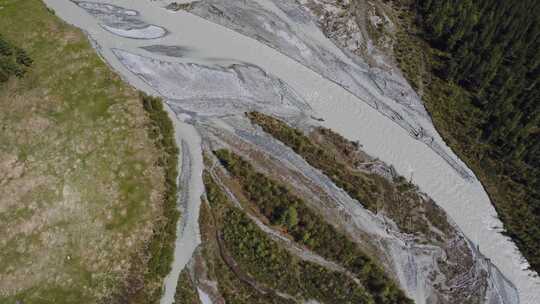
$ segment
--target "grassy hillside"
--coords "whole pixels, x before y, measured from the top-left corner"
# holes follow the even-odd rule
[[[171,236],[167,232],[166,225],[173,225],[177,215],[163,210],[170,210],[170,201],[175,201],[175,187],[172,192],[168,182],[175,174],[176,148],[166,147],[171,135],[155,115],[150,115],[137,91],[123,83],[99,58],[82,32],[62,22],[38,0],[1,0],[0,5],[0,36],[17,50],[22,50],[33,62],[29,67],[17,58],[10,58],[11,62],[23,63],[25,73],[11,73],[0,87],[0,236],[0,303],[98,303],[104,299],[120,299],[135,294],[139,297],[130,302],[148,303],[160,293],[162,276],[168,267]],[[153,264],[149,258],[157,252],[164,258]]]

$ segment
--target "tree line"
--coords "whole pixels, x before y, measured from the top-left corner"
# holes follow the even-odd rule
[[[488,187],[509,235],[514,239],[535,270],[540,271],[540,153],[540,2],[535,0],[509,1],[483,0],[415,0],[416,23],[420,29],[420,34],[432,47],[436,64],[432,65],[433,75],[447,83],[457,86],[460,91],[450,90],[446,105],[437,104],[439,108],[463,113],[464,121],[458,121],[461,126],[450,132],[460,140],[458,151],[479,164],[484,175],[497,182]],[[456,103],[450,102],[452,98],[462,100]]]
[[[536,167],[540,166],[540,133],[538,127],[540,119],[540,2],[533,0],[514,1],[472,0],[459,1],[455,0],[418,0],[418,10],[421,23],[425,30],[425,37],[436,47],[444,51],[443,65],[437,69],[439,75],[458,84],[473,93],[473,103],[484,112],[479,139],[494,144],[494,149],[490,152],[501,158],[515,158],[525,161],[528,165]]]

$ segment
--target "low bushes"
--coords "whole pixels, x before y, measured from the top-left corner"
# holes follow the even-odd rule
[[[247,162],[240,157],[226,150],[219,150],[214,152],[225,168],[239,181],[246,196],[273,225],[281,226],[285,230],[293,237],[295,241],[308,247],[315,252],[328,259],[337,262],[345,267],[358,277],[366,289],[373,297],[376,303],[410,303],[403,293],[374,261],[360,250],[354,243],[328,223],[318,214],[308,208],[303,200],[290,192],[286,187],[258,172]]]
[[[176,291],[174,299],[174,304],[201,304],[199,297],[198,292],[193,283],[186,268],[180,274]]]
[[[150,137],[154,140],[155,145],[163,152],[158,165],[164,169],[165,175],[165,191],[163,199],[163,217],[161,221],[156,224],[153,237],[148,246],[148,257],[149,255],[148,268],[145,277],[146,281],[161,281],[170,271],[174,253],[174,244],[176,237],[176,225],[180,215],[177,209],[177,198],[178,189],[177,185],[178,167],[178,155],[179,151],[174,138],[174,128],[172,123],[163,107],[161,99],[141,93],[140,96],[144,108],[147,112],[151,120],[151,126],[148,128]],[[151,296],[152,301],[156,301],[159,294],[155,294]]]
[[[340,162],[336,162],[335,156],[311,142],[309,138],[296,129],[288,127],[285,123],[262,114],[256,112],[252,112],[247,114],[252,121],[262,127],[264,131],[270,134],[288,146],[305,159],[312,166],[318,168],[338,186],[342,188],[365,207],[370,210],[375,212],[377,208],[378,195],[381,191],[377,184],[368,176],[347,170],[346,165]]]
[[[262,127],[264,131],[268,133],[288,146],[301,156],[312,166],[320,170],[353,198],[357,200],[366,208],[376,213],[382,211],[396,223],[402,232],[424,237],[431,242],[440,242],[445,236],[440,233],[447,234],[451,233],[451,228],[446,218],[446,214],[430,200],[422,197],[415,186],[399,175],[391,181],[379,175],[356,169],[360,161],[372,161],[367,157],[359,156],[358,144],[349,141],[331,130],[323,128],[318,128],[312,133],[316,139],[312,139],[278,119],[256,112],[246,114],[252,122]],[[438,229],[431,229],[432,225]]]
[[[201,206],[199,220],[203,242],[201,251],[205,260],[209,279],[218,282],[219,292],[227,303],[244,304],[293,304],[297,302],[289,300],[270,294],[264,294],[260,292],[252,286],[240,279],[222,259],[216,237],[217,224],[214,219],[222,220],[220,215],[231,206],[229,200],[206,171],[203,175],[207,198],[210,206],[203,204]]]
[[[0,83],[5,82],[12,76],[22,77],[26,72],[33,62],[31,58],[27,55],[25,51],[13,45],[9,42],[0,34]]]
[[[355,283],[344,274],[338,272],[330,271],[323,267],[310,262],[299,260],[284,249],[279,247],[247,217],[239,209],[231,208],[224,217],[223,240],[243,271],[276,290],[283,291],[295,296],[299,296],[305,299],[316,299],[324,303],[374,303],[372,298],[367,294],[363,288]]]
[[[324,303],[374,303],[370,295],[361,287],[344,274],[329,270],[316,264],[304,261],[292,255],[285,249],[280,247],[262,231],[240,210],[231,206],[226,197],[210,177],[206,175],[205,180],[208,194],[208,199],[214,211],[219,210],[221,212],[215,212],[219,218],[220,234],[227,252],[233,257],[239,271],[248,277],[253,279],[274,291],[284,292],[288,294],[305,300],[314,299]],[[280,298],[276,294],[273,298]]]

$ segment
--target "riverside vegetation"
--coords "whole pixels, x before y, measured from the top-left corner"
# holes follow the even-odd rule
[[[162,195],[163,210],[162,215],[154,224],[152,239],[146,248],[147,266],[144,276],[144,286],[131,292],[130,287],[126,288],[126,292],[117,299],[128,300],[132,303],[157,303],[161,294],[161,288],[160,284],[164,278],[170,271],[174,256],[174,247],[176,236],[176,225],[180,217],[180,213],[177,209],[178,191],[177,181],[178,171],[178,157],[179,151],[175,141],[173,124],[163,106],[163,102],[161,98],[150,96],[140,92],[139,97],[145,110],[152,122],[147,127],[148,135],[153,141],[156,148],[159,152],[156,165],[164,170],[165,178],[165,188]]]
[[[231,206],[229,200],[208,172],[205,171],[203,176],[207,200],[208,203],[203,203],[201,207],[199,220],[201,229],[201,236],[203,243],[202,248],[202,252],[206,265],[209,279],[218,282],[219,293],[227,303],[252,304],[278,304],[280,303],[291,304],[295,302],[293,301],[262,292],[239,275],[239,272],[235,272],[233,268],[224,261],[224,252],[218,242],[219,224],[220,215]]]
[[[368,167],[361,171],[358,167],[363,163],[373,164],[374,160],[359,153],[358,144],[349,141],[331,130],[323,128],[318,128],[309,136],[277,119],[257,112],[251,112],[246,115],[255,124],[259,126],[265,131],[288,146],[301,156],[312,166],[319,169],[335,183],[365,207],[375,213],[384,212],[396,223],[402,232],[413,234],[424,237],[432,242],[440,242],[451,234],[451,229],[444,213],[432,200],[424,197],[417,191],[416,187],[401,176],[394,176],[391,181],[381,175],[369,172]],[[437,229],[430,229],[431,225]]]
[[[174,300],[174,304],[201,304],[199,297],[198,292],[191,278],[187,269],[184,269],[180,274],[177,287],[175,294]]]
[[[256,294],[256,303],[295,303],[282,295],[284,293],[294,298],[304,300],[315,299],[323,303],[376,303],[364,287],[356,283],[343,273],[332,271],[311,262],[304,261],[293,255],[272,240],[250,219],[239,209],[232,206],[227,197],[209,174],[205,174],[205,184],[208,200],[217,231],[215,237],[220,248],[222,259],[219,264],[229,260],[228,266],[244,283],[249,282],[243,290],[225,283],[222,288],[221,282],[218,278],[220,290],[226,300],[232,303],[254,303],[245,301],[239,299],[247,297],[246,293]],[[229,288],[235,288],[238,293],[231,293]],[[215,271],[215,275],[223,276],[221,272]]]
[[[219,150],[214,152],[225,168],[239,181],[246,196],[258,209],[261,213],[272,225],[281,227],[291,235],[295,241],[309,248],[329,260],[337,262],[357,276],[368,293],[376,303],[410,303],[403,293],[374,261],[364,253],[350,240],[342,233],[337,231],[334,227],[326,222],[320,215],[308,208],[303,200],[290,192],[286,187],[258,172],[245,160],[227,150]]]
[[[249,146],[239,144],[242,148],[219,149],[204,155],[205,170],[203,176],[206,193],[200,212],[201,249],[195,256],[190,267],[197,287],[201,288],[217,302],[238,303],[297,303],[313,299],[320,303],[413,303],[397,285],[394,277],[379,264],[385,259],[375,255],[369,244],[359,243],[340,226],[332,224],[332,215],[312,205],[307,194],[299,190],[302,186],[284,184],[281,178],[295,175]],[[394,221],[399,229],[392,225],[388,227],[421,247],[426,243],[428,248],[439,247],[448,254],[447,259],[437,261],[441,273],[447,281],[470,279],[479,281],[469,289],[453,289],[435,281],[434,288],[443,296],[454,301],[482,299],[484,273],[470,274],[475,262],[468,251],[467,243],[438,207],[431,200],[403,178],[391,173],[385,175],[382,170],[391,168],[363,153],[360,146],[327,129],[316,127],[304,133],[273,117],[256,112],[245,113],[253,124],[259,126],[267,133],[288,146],[315,168],[326,174],[337,184],[342,178],[340,185],[367,183],[373,187],[364,188],[369,194],[362,197],[374,199],[363,206],[373,206],[372,213],[382,213]],[[316,195],[323,194],[317,189],[310,189]],[[239,143],[231,140],[231,147]],[[356,186],[348,186],[349,191]]]
[[[457,280],[468,280],[475,281],[475,286],[460,288],[446,288],[434,282],[434,288],[453,301],[475,301],[483,298],[484,274],[471,272],[475,265],[474,254],[455,225],[451,223],[443,210],[430,198],[384,163],[367,155],[361,150],[359,142],[352,142],[329,129],[317,127],[301,131],[276,118],[257,112],[245,113],[254,125],[258,125],[264,131],[290,148],[314,168],[319,170],[367,209],[380,214],[391,220],[396,226],[388,225],[387,229],[400,233],[421,248],[426,244],[440,248],[448,254],[448,259],[437,259],[440,272],[448,281]],[[291,189],[283,184],[256,171],[255,167],[240,157],[226,150],[219,150],[214,152],[243,189],[243,195],[254,205],[260,214],[277,230],[290,235],[294,240],[327,259],[338,263],[357,276],[369,292],[373,294],[376,302],[383,303],[407,302],[397,293],[387,296],[391,286],[378,285],[382,276],[362,252],[346,237],[326,222],[318,213],[319,208],[313,209],[306,200],[293,193],[297,187]],[[257,165],[261,165],[260,156],[248,155]],[[359,193],[354,189],[366,189],[369,193]],[[385,283],[390,284],[390,278],[385,278]],[[368,277],[358,273],[371,273]],[[370,187],[361,187],[366,183]]]

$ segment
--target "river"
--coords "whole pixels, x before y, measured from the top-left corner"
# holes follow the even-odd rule
[[[466,179],[424,143],[413,138],[407,131],[342,87],[287,56],[255,40],[186,12],[172,12],[163,8],[165,1],[123,0],[95,1],[116,5],[140,13],[140,19],[154,26],[144,31],[132,31],[125,37],[118,36],[124,33],[111,31],[103,19],[96,18],[73,2],[66,0],[45,0],[46,4],[61,18],[85,31],[105,61],[128,82],[135,87],[150,94],[166,96],[169,92],[160,91],[157,86],[132,73],[115,55],[114,50],[123,50],[131,53],[166,61],[182,63],[222,64],[228,62],[243,62],[255,65],[278,77],[295,90],[311,107],[316,115],[324,120],[321,124],[336,131],[350,139],[359,141],[366,152],[395,167],[398,173],[408,177],[441,206],[464,232],[518,289],[522,304],[540,304],[540,278],[524,267],[526,263],[513,242],[500,232],[502,225],[483,187],[476,178]],[[177,132],[177,141],[184,156],[181,162],[181,189],[185,204],[179,205],[184,215],[179,223],[173,270],[165,281],[165,291],[161,304],[172,304],[179,272],[185,265],[200,242],[197,221],[200,195],[204,192],[201,175],[203,167],[200,140],[196,130],[190,123],[191,117],[170,113]],[[151,45],[177,46],[185,51],[175,58],[140,48]],[[446,152],[463,165],[444,143],[435,130],[433,137]]]

